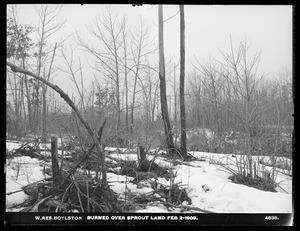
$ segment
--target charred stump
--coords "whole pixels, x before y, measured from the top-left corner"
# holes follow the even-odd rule
[[[145,149],[142,145],[138,145],[137,149],[138,149],[137,151],[138,155],[139,165],[138,167],[140,171],[144,172],[148,171],[150,166],[150,162],[147,160],[146,155]]]
[[[151,171],[152,170],[158,167],[158,165],[152,161],[149,161],[146,157],[146,152],[145,148],[141,145],[138,145],[138,153],[139,167],[138,167],[140,171],[145,172]]]
[[[144,161],[146,158],[146,153],[145,149],[142,145],[138,145],[137,149],[138,147],[138,159],[140,163]]]
[[[61,179],[59,166],[58,161],[58,152],[57,141],[57,137],[51,137],[51,153],[52,167],[52,171],[53,185],[61,184],[60,183]]]

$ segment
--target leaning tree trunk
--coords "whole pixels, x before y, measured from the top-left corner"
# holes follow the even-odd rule
[[[47,85],[60,94],[60,95],[73,110],[74,111],[81,122],[87,130],[93,141],[96,146],[98,152],[100,156],[101,161],[102,173],[102,183],[103,187],[108,188],[106,170],[105,162],[105,158],[103,150],[103,146],[99,143],[98,139],[98,135],[92,130],[90,126],[85,120],[73,102],[65,92],[56,85],[53,84],[47,80],[38,75],[35,74],[27,70],[23,69],[8,61],[6,61],[6,64],[10,67],[13,72],[17,72],[25,74],[31,76]]]
[[[174,153],[174,146],[171,128],[168,112],[167,98],[166,93],[166,88],[165,71],[164,54],[163,33],[163,11],[162,4],[158,6],[159,27],[159,69],[160,89],[161,107],[162,117],[164,125],[166,140],[167,148],[168,152]]]

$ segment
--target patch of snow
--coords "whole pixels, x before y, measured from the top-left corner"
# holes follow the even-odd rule
[[[129,161],[137,161],[137,154],[121,154],[113,153],[115,154],[110,154],[110,156],[118,159]]]
[[[158,205],[147,205],[147,207],[142,209],[139,209],[134,212],[138,213],[164,213],[169,212],[166,207],[161,204],[156,204]]]
[[[178,175],[176,180],[188,185],[189,195],[192,200],[193,206],[212,211],[222,213],[288,213],[292,212],[292,194],[267,192],[243,185],[233,183],[228,179],[229,173],[224,172],[219,170],[219,168],[212,164],[205,162],[201,162],[201,168],[197,167],[183,166],[176,166]],[[204,190],[202,186],[206,185],[209,190]]]
[[[123,153],[127,151],[129,149],[125,148],[121,148],[109,147],[105,147],[105,149],[103,150],[110,152],[119,152]]]
[[[171,162],[167,160],[165,160],[165,158],[160,157],[156,157],[154,161],[155,163],[162,167],[166,167],[171,168],[173,166],[172,162]],[[151,157],[147,156],[148,161],[149,160],[152,160],[153,157]]]
[[[9,209],[9,207],[19,204],[25,201],[29,197],[23,191],[19,191],[23,187],[27,185],[38,181],[44,179],[44,176],[42,172],[42,168],[39,164],[39,160],[25,156],[21,156],[11,159],[7,160],[6,167],[6,195],[6,208]]]
[[[39,144],[40,150],[51,150],[51,143],[41,143]]]
[[[20,142],[16,142],[11,141],[7,142],[6,143],[6,149],[9,151],[11,151],[20,147],[21,147],[21,143]]]

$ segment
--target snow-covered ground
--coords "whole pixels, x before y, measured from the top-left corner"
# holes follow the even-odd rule
[[[224,166],[236,169],[236,162],[242,156],[238,155],[234,156],[227,154],[221,154],[198,152],[190,152],[199,160],[188,162],[181,162],[177,161],[175,164],[161,156],[155,157],[155,162],[162,166],[172,167],[173,171],[177,173],[174,183],[180,183],[187,191],[192,203],[190,206],[196,207],[218,213],[292,213],[292,177],[287,174],[284,174],[286,170],[278,168],[276,175],[276,180],[280,187],[276,188],[277,192],[269,192],[260,190],[240,184],[233,183],[228,178],[230,174]],[[43,168],[41,161],[29,157],[19,156],[12,159],[7,159],[6,166],[6,211],[19,211],[21,208],[16,209],[15,205],[19,204],[25,201],[29,197],[22,191],[16,192],[28,184],[44,179]],[[143,184],[137,184],[130,182],[133,178],[128,176],[123,176],[108,172],[107,176],[111,189],[120,195],[120,198],[124,197],[124,192],[129,192],[139,194],[150,194],[153,190],[147,182]],[[140,208],[135,212],[181,212],[180,208],[168,209],[164,206],[156,201],[147,205],[146,208]],[[111,157],[127,160],[137,160],[137,155],[128,153],[126,154],[117,153],[115,148],[107,148]],[[271,159],[267,157],[259,157],[255,156],[254,159],[267,169],[272,167],[263,165]],[[10,150],[20,147],[19,143],[7,142],[6,150]],[[170,185],[170,182],[163,178],[157,177],[158,184]],[[282,161],[289,163],[288,159],[277,158],[277,161]],[[148,155],[147,159],[152,159],[154,155]]]
[[[6,162],[6,207],[7,209],[13,206],[13,205],[17,205],[25,201],[29,197],[22,191],[22,187],[27,185],[44,179],[43,171],[42,171],[44,167],[40,166],[40,161],[34,158],[31,158],[27,156],[20,156],[12,159],[8,159]]]

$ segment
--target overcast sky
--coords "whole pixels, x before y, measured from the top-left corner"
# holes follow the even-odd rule
[[[261,5],[257,6],[237,5],[185,5],[185,12],[186,36],[186,59],[187,73],[192,68],[190,61],[195,62],[194,55],[199,61],[208,59],[210,57],[218,58],[220,54],[218,48],[225,51],[229,49],[231,35],[233,43],[237,45],[242,38],[246,36],[251,43],[251,50],[262,52],[260,68],[261,72],[276,74],[282,67],[288,67],[291,71],[292,65],[292,6],[265,6]],[[86,26],[93,22],[104,6],[100,4],[96,5],[79,5],[65,4],[60,15],[67,20],[65,27],[52,42],[65,36],[77,30],[82,33],[86,33]],[[129,5],[113,5],[113,8],[118,11],[120,16],[124,14],[127,18],[130,26],[134,27],[139,20],[139,15],[143,16],[151,27],[151,32],[153,36],[157,36],[158,30],[158,12],[157,5],[145,5],[137,7]],[[179,58],[179,13],[176,16],[166,22],[164,26],[165,39],[164,42],[166,59],[173,57],[178,60]],[[34,8],[39,5],[25,4],[27,5],[18,5],[18,11],[19,23],[26,24],[37,25],[37,15]],[[164,20],[177,13],[179,9],[179,5],[164,5]],[[88,74],[89,70],[83,70]]]

